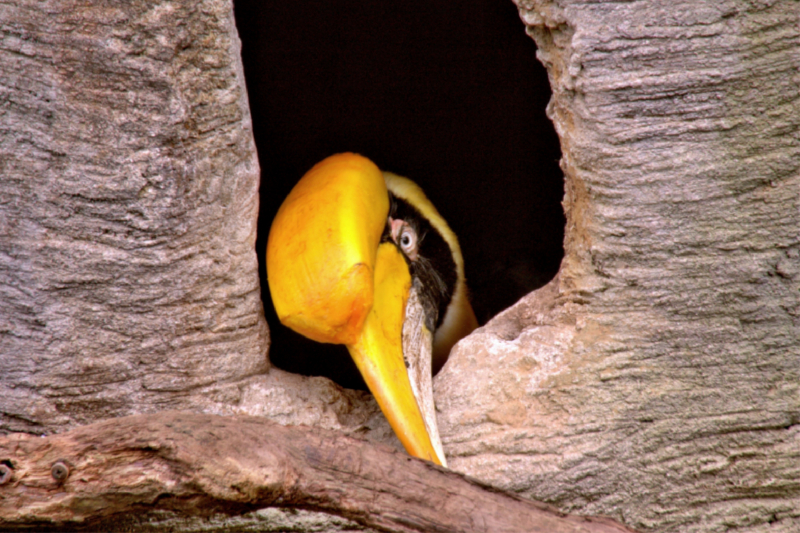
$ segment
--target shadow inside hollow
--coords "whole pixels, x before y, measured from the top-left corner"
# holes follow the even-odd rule
[[[381,167],[416,180],[459,237],[475,311],[481,323],[554,277],[563,254],[564,217],[560,202],[564,193],[558,139],[544,111],[551,94],[545,70],[535,57],[536,50],[511,2],[472,0],[456,4],[442,0],[414,0],[398,3],[364,3],[335,0],[320,3],[235,0],[235,11],[262,174],[261,205],[257,251],[261,265],[262,295],[272,336],[270,358],[276,366],[297,373],[328,376],[346,387],[363,388],[363,383],[344,347],[318,345],[278,325],[270,298],[263,264],[268,230],[280,203],[303,174],[317,162],[335,152],[353,151],[369,157]]]

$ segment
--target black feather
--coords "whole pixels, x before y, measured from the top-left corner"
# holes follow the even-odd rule
[[[390,218],[403,220],[413,228],[417,234],[418,258],[412,261],[404,254],[421,299],[426,318],[426,326],[432,333],[441,325],[455,289],[457,281],[457,271],[452,252],[443,237],[417,209],[404,200],[390,193]],[[392,242],[390,226],[387,219],[387,225],[381,240],[383,242]]]

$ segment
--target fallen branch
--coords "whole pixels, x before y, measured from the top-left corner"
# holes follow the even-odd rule
[[[0,527],[89,525],[128,512],[162,509],[203,516],[213,513],[235,514],[271,506],[309,509],[339,515],[368,527],[391,531],[486,531],[495,532],[528,531],[603,533],[622,533],[631,531],[607,519],[565,515],[546,505],[513,496],[388,448],[317,428],[281,426],[259,417],[228,417],[178,412],[168,412],[108,420],[47,437],[16,434],[0,439]]]

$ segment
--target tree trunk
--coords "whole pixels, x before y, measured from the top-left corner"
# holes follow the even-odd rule
[[[800,132],[800,76],[800,12],[797,2],[556,2],[519,0],[520,12],[547,68],[554,94],[548,110],[562,141],[567,222],[564,259],[559,277],[547,287],[527,297],[460,344],[435,385],[440,428],[450,467],[496,485],[583,514],[606,514],[646,531],[800,531]]]
[[[267,370],[268,333],[263,316],[254,250],[259,176],[230,1],[192,2],[93,4],[57,0],[50,2],[24,1],[0,6],[2,118],[0,140],[0,332],[0,396],[2,400],[1,431],[49,432],[108,417],[173,408],[196,408],[193,391],[210,384],[240,380]]]

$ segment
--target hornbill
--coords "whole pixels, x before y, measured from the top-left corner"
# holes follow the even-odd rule
[[[462,257],[457,238],[420,188],[410,180],[379,169],[371,160],[351,152],[330,156],[310,169],[294,187],[277,212],[270,231],[267,248],[267,277],[274,305],[281,323],[314,341],[346,345],[366,383],[408,453],[444,465],[445,461],[432,407],[429,367],[426,382],[410,369],[417,354],[404,354],[402,338],[407,302],[412,292],[424,311],[424,320],[415,322],[432,344],[433,368],[439,370],[454,344],[477,327],[475,315],[469,302]]]

